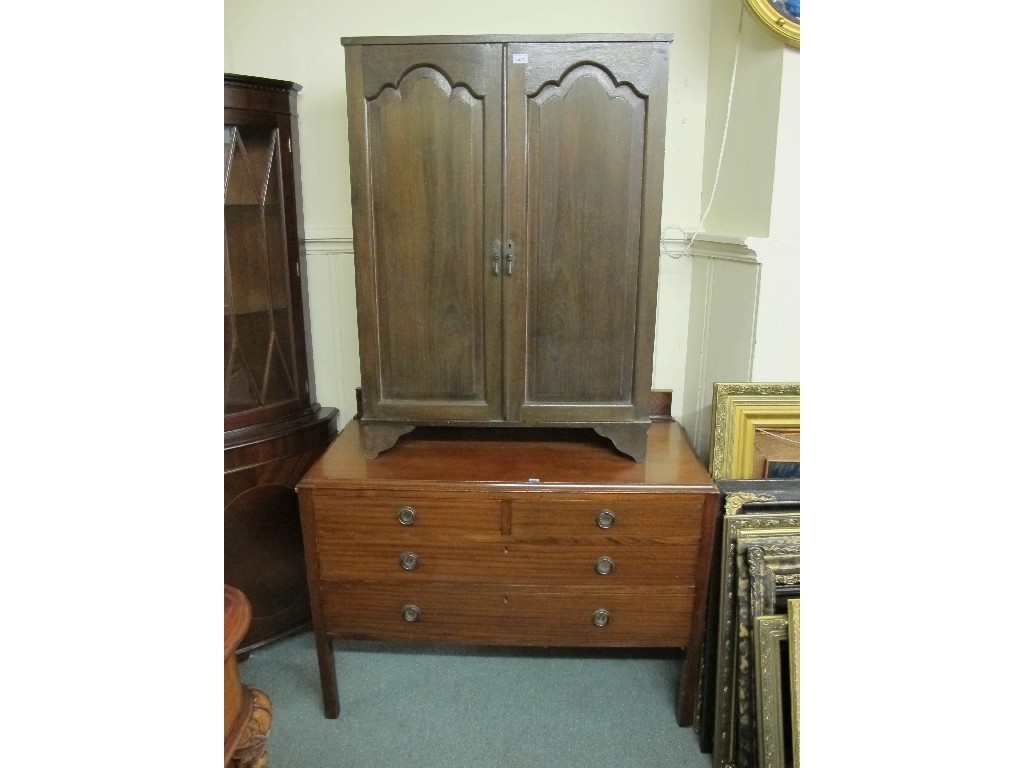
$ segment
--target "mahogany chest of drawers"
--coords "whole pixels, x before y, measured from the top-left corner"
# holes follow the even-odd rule
[[[298,484],[313,619],[326,716],[338,717],[338,694],[332,646],[333,638],[473,645],[688,648],[687,659],[697,659],[705,612],[711,540],[718,503],[717,490],[677,422],[655,422],[649,431],[646,463],[640,464],[616,452],[609,443],[585,431],[419,429],[376,459],[364,458],[359,421],[352,421]],[[690,724],[697,664],[683,664],[677,714],[680,724]]]

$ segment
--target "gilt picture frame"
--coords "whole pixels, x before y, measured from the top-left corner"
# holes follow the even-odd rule
[[[738,768],[754,768],[757,763],[757,715],[755,697],[754,658],[757,652],[753,640],[754,624],[759,616],[786,613],[786,604],[779,605],[776,599],[776,590],[782,585],[794,585],[799,589],[800,567],[800,541],[799,528],[766,531],[762,529],[743,530],[738,532],[736,560],[737,578],[736,590],[737,626],[734,690],[734,761]]]
[[[789,652],[783,653],[783,643],[789,640],[790,621],[787,614],[775,614],[757,617],[754,624],[754,643],[756,650],[754,662],[754,673],[756,681],[758,757],[758,768],[786,768],[789,763],[786,752],[785,721],[788,713],[784,704],[784,680],[789,672]]]
[[[718,382],[713,385],[712,409],[714,425],[711,437],[709,471],[715,480],[765,478],[769,462],[799,462],[800,383],[775,382],[771,383]]]
[[[796,49],[800,49],[800,0],[747,0],[747,5],[751,10],[770,30],[781,38],[784,43]]]
[[[701,752],[707,754],[713,751],[716,690],[716,672],[718,661],[718,645],[719,611],[721,587],[720,581],[723,534],[723,520],[726,515],[754,515],[786,513],[798,513],[800,509],[800,481],[796,479],[723,480],[717,483],[720,493],[720,506],[714,534],[705,629],[699,661],[698,680],[694,711],[694,729],[697,734]]]
[[[793,768],[800,768],[800,619],[800,599],[790,599],[788,603],[789,637],[790,695],[793,750]]]
[[[772,514],[729,515],[724,518],[719,566],[718,622],[716,642],[714,677],[713,718],[712,764],[714,768],[722,768],[735,764],[738,742],[738,704],[737,689],[741,624],[750,613],[749,590],[744,587],[743,594],[747,599],[741,615],[740,578],[748,579],[736,565],[743,562],[747,540],[740,544],[739,535],[741,531],[759,531],[758,535],[778,531],[780,536],[790,537],[800,526],[800,512],[780,512]],[[750,628],[748,623],[741,632],[749,633]],[[740,554],[741,545],[745,550]]]

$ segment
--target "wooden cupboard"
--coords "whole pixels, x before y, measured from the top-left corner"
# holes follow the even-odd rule
[[[243,591],[251,604],[251,621],[238,649],[241,653],[309,624],[310,614],[295,484],[337,434],[337,409],[323,408],[312,400],[301,239],[302,217],[296,99],[300,86],[292,82],[225,74],[224,111],[224,398],[225,582]]]
[[[663,178],[669,35],[537,35],[344,38],[362,390],[364,454],[372,459],[417,425],[592,427],[637,461],[644,461],[651,389]]]

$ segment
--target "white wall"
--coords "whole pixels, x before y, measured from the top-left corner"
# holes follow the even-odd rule
[[[412,0],[392,0],[386,3],[360,2],[341,3],[330,0],[225,0],[224,71],[297,81],[304,87],[299,97],[306,231],[308,238],[351,237],[346,133],[344,59],[339,37],[373,35],[608,32],[667,32],[676,34],[670,53],[668,124],[666,163],[673,170],[665,176],[665,225],[692,225],[699,205],[705,111],[709,0],[646,0],[642,5],[623,3],[619,0],[595,0],[555,3],[545,0],[522,0],[507,4],[481,3],[471,0],[439,0],[427,7]]]
[[[594,0],[552,3],[547,0],[524,0],[511,4],[482,4],[472,0],[437,0],[426,13],[423,4],[405,0],[382,3],[340,3],[327,0],[225,0],[224,71],[296,81],[303,86],[298,99],[305,225],[316,396],[321,405],[339,407],[344,421],[354,413],[359,370],[351,238],[352,233],[345,106],[344,54],[339,37],[371,35],[614,32],[668,32],[676,36],[670,50],[665,182],[662,227],[666,237],[662,252],[653,387],[674,390],[673,414],[680,415],[687,359],[703,351],[686,348],[692,262],[680,257],[680,233],[694,231],[700,218],[707,173],[705,138],[709,103],[721,104],[721,80],[712,80],[715,99],[708,98],[712,11],[727,4],[735,22],[744,0],[651,0],[630,4],[615,0]],[[719,221],[739,220],[732,237],[759,234],[741,222],[753,204],[729,206],[730,199],[741,193],[727,187],[718,193],[724,205]],[[770,208],[771,177],[762,171],[758,208],[764,221]],[[796,345],[796,337],[781,338],[781,329],[764,343]],[[751,144],[737,128],[738,147]],[[758,158],[772,148],[757,147]],[[757,36],[758,46],[774,45]],[[762,305],[760,315],[775,311]],[[775,257],[785,263],[785,251]]]
[[[798,277],[799,53],[787,47],[741,2],[723,2],[712,5],[708,71],[708,101],[700,238],[694,242],[684,388],[674,399],[674,415],[683,425],[701,457],[708,457],[713,421],[711,407],[715,381],[799,381]]]
[[[759,304],[756,321],[755,343],[751,376],[751,381],[782,382],[800,381],[800,273],[799,269],[800,235],[799,52],[787,48],[784,53],[770,230],[767,238],[749,238],[747,243],[762,264]]]

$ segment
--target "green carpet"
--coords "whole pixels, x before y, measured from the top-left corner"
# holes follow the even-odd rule
[[[694,730],[676,725],[674,711],[682,651],[610,651],[391,645],[361,642],[335,642],[341,714],[337,720],[324,719],[312,633],[306,632],[256,650],[239,666],[243,682],[267,692],[275,710],[268,744],[271,768],[598,768],[709,768],[711,756],[700,753]]]

